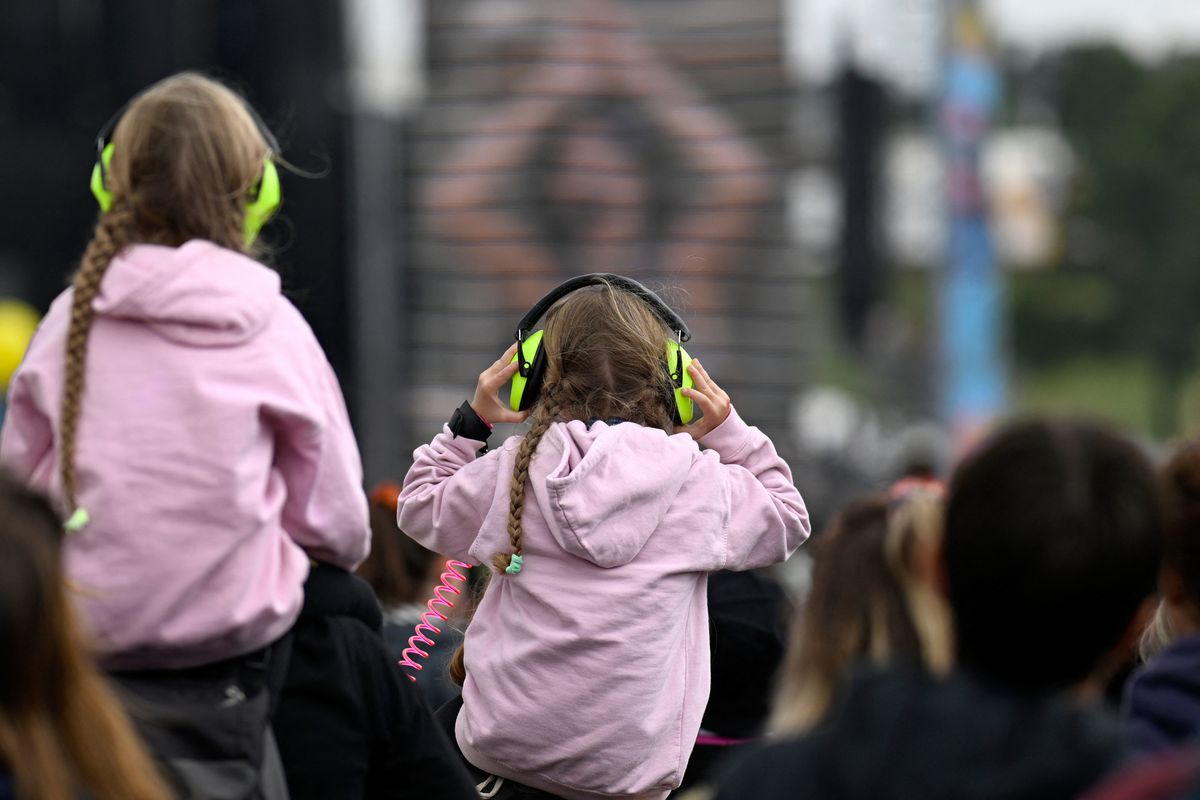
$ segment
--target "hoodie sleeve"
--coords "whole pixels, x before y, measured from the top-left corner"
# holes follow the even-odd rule
[[[407,475],[398,502],[397,521],[401,530],[426,547],[441,554],[475,563],[468,551],[474,543],[495,495],[499,473],[500,451],[494,451],[481,458],[475,457],[484,442],[452,435],[447,424],[431,443],[419,447],[414,453],[414,462]]]
[[[275,466],[284,479],[287,491],[281,522],[293,540],[315,558],[352,571],[367,557],[370,545],[370,528],[360,455],[337,379],[309,327],[289,304],[289,313],[294,315],[296,324],[292,337],[295,359],[285,367],[298,382],[293,389],[302,396],[293,398],[291,408],[268,409],[276,432]]]
[[[726,494],[728,516],[723,533],[725,562],[720,568],[736,570],[753,569],[784,561],[806,540],[810,532],[810,523],[805,503],[793,483],[789,466],[778,456],[770,439],[757,428],[748,426],[732,407],[728,418],[700,441],[704,446],[716,452],[720,459],[720,481]]]
[[[59,388],[50,386],[49,375],[62,375],[62,357],[60,331],[64,334],[72,290],[68,289],[56,299],[31,338],[21,362],[10,379],[0,438],[0,465],[16,478],[43,491],[48,490],[52,480],[50,476],[57,463],[52,411],[61,401]]]
[[[9,392],[0,439],[0,464],[16,478],[25,483],[30,483],[38,466],[45,462],[53,446],[53,437],[50,420],[43,412],[37,401],[34,379],[25,371],[19,370],[13,377]]]

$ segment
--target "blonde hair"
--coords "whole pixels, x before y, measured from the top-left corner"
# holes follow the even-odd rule
[[[84,793],[102,800],[157,800],[170,796],[118,701],[87,655],[67,597],[61,567],[61,524],[48,501],[0,475],[0,653],[0,762],[13,774],[17,797],[68,800]]]
[[[1160,599],[1156,606],[1152,617],[1143,630],[1139,638],[1137,647],[1138,657],[1142,662],[1146,662],[1156,657],[1169,647],[1177,637],[1168,612],[1165,601]]]
[[[243,99],[220,83],[194,73],[180,73],[151,86],[130,103],[112,133],[113,153],[105,183],[112,196],[112,209],[100,217],[74,278],[70,325],[67,333],[59,454],[63,496],[70,509],[76,506],[77,480],[75,462],[78,419],[85,381],[87,346],[93,315],[92,305],[111,260],[133,242],[178,246],[192,239],[206,239],[229,249],[246,252],[243,230],[247,194],[258,180],[266,158],[274,155]]]
[[[838,683],[847,668],[860,659],[876,664],[909,663],[939,674],[949,669],[953,652],[952,622],[947,604],[937,591],[932,573],[941,537],[942,502],[929,496],[918,495],[893,504],[883,496],[856,501],[845,508],[812,546],[815,559],[812,588],[794,626],[769,729],[779,734],[793,734],[807,730],[822,720],[832,705]]]

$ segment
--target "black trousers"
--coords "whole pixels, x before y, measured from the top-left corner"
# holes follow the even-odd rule
[[[186,669],[125,671],[109,673],[141,737],[180,797],[203,797],[224,800],[271,800],[288,797],[270,729],[270,720],[280,697],[290,655],[291,637],[289,633],[273,644],[242,656]]]

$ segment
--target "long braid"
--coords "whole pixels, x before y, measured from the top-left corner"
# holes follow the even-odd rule
[[[64,377],[60,417],[59,461],[63,495],[70,512],[76,509],[76,482],[75,459],[78,424],[85,381],[88,338],[94,314],[92,304],[99,291],[102,280],[112,259],[132,240],[134,233],[134,213],[121,203],[102,216],[96,226],[93,237],[82,258],[80,267],[73,280],[73,293],[70,323],[66,339]]]
[[[540,440],[560,413],[561,405],[554,387],[546,387],[543,391],[544,399],[537,409],[533,426],[519,445],[512,478],[508,529],[512,552],[495,554],[492,565],[497,574],[505,575],[514,555],[520,556],[522,551],[522,529],[521,520],[528,477],[529,464]],[[452,656],[448,668],[448,674],[452,681],[460,687],[464,684],[466,676],[465,653],[465,642],[460,642]],[[474,603],[469,612],[468,618],[473,615],[479,601],[488,586],[489,572],[475,593]]]
[[[520,556],[522,552],[522,516],[530,463],[533,455],[542,437],[556,419],[560,410],[560,403],[553,387],[545,387],[545,399],[539,407],[537,417],[530,431],[526,434],[518,448],[513,470],[508,525],[508,533],[512,550],[508,553],[499,553],[494,556],[492,565],[497,573],[504,574],[512,561],[512,556]]]

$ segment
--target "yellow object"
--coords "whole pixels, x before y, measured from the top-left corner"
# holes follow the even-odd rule
[[[9,298],[0,300],[0,389],[7,390],[10,378],[20,364],[40,319],[39,315],[32,307],[21,301]]]
[[[78,506],[64,524],[64,528],[67,532],[76,533],[80,531],[90,523],[90,515],[86,508]]]

